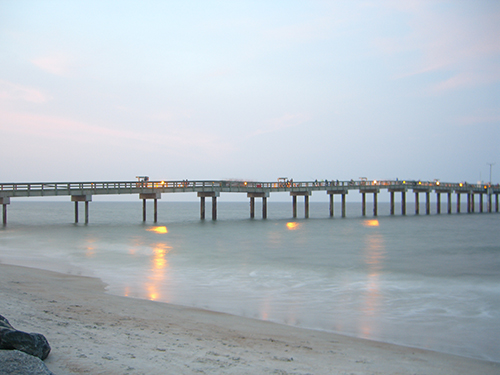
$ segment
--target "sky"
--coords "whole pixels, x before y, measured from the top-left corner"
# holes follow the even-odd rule
[[[413,179],[458,182],[489,181],[491,167],[493,183],[500,183],[500,1],[322,1],[318,0],[186,1],[0,0],[0,182],[97,181],[132,181],[138,175],[147,175],[153,180],[197,180],[230,179],[273,181],[282,176],[298,181],[320,179]]]

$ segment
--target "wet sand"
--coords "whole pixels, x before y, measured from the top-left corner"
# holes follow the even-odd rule
[[[500,364],[424,350],[353,338],[336,334],[298,328],[219,313],[156,302],[111,295],[105,292],[105,286],[99,279],[64,274],[30,268],[0,264],[0,314],[6,317],[14,327],[20,330],[45,334],[53,350],[44,362],[55,375],[78,374],[317,374],[500,374]]]

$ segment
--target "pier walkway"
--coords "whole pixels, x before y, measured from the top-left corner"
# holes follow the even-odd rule
[[[143,221],[146,221],[146,200],[154,200],[154,222],[157,222],[157,201],[162,194],[194,192],[200,199],[200,218],[205,220],[205,198],[212,198],[212,221],[217,219],[217,199],[221,193],[245,193],[250,201],[250,217],[255,218],[255,198],[262,198],[262,218],[267,218],[267,200],[273,192],[288,192],[292,198],[292,217],[297,218],[297,196],[304,196],[305,218],[309,218],[309,197],[315,191],[325,191],[330,200],[329,211],[330,216],[334,217],[334,195],[341,195],[342,217],[345,217],[346,195],[352,190],[360,192],[362,200],[362,215],[366,215],[366,194],[373,194],[373,215],[377,217],[377,195],[382,190],[387,190],[390,194],[390,213],[394,216],[395,193],[401,193],[401,214],[406,216],[406,193],[412,191],[415,195],[415,214],[419,214],[420,205],[419,200],[420,193],[425,194],[426,204],[426,214],[430,214],[430,194],[435,192],[437,200],[437,214],[441,213],[441,194],[447,195],[447,213],[452,214],[452,194],[456,195],[456,212],[460,214],[461,202],[461,195],[466,194],[468,213],[475,212],[475,196],[479,197],[479,212],[484,212],[484,197],[486,197],[486,212],[493,212],[493,196],[495,196],[494,212],[498,212],[498,197],[500,186],[487,184],[447,183],[436,181],[393,180],[371,181],[366,179],[345,181],[332,180],[314,181],[295,181],[281,178],[276,182],[237,181],[231,180],[206,181],[151,181],[146,177],[138,181],[88,182],[51,182],[29,183],[0,183],[0,203],[2,207],[2,218],[3,226],[7,225],[7,205],[11,203],[11,198],[26,197],[38,197],[69,196],[75,204],[75,224],[79,221],[78,208],[79,201],[85,203],[85,223],[89,223],[89,203],[94,195],[124,195],[137,194],[143,201]]]

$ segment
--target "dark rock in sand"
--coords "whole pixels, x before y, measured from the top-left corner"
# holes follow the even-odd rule
[[[38,358],[16,350],[0,350],[0,374],[5,375],[54,375],[46,366],[43,361]]]
[[[0,349],[15,349],[44,360],[48,355],[50,351],[50,346],[46,338],[42,334],[36,333],[28,333],[16,330],[10,324],[6,318],[0,315]]]

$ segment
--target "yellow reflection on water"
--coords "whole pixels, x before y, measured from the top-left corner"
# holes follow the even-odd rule
[[[299,228],[299,223],[295,222],[288,222],[286,225],[287,229],[290,230],[295,230]]]
[[[154,232],[159,234],[163,234],[168,233],[168,230],[166,226],[155,226],[157,227],[152,227],[145,229],[148,231]]]
[[[145,281],[145,285],[144,286],[147,294],[147,298],[151,300],[160,300],[168,302],[168,297],[162,294],[162,290],[165,290],[165,285],[168,278],[168,271],[169,265],[167,255],[172,248],[165,243],[156,243],[152,248],[151,266],[149,270],[149,275]]]
[[[96,248],[94,244],[97,241],[94,239],[88,239],[87,241],[87,245],[85,249],[85,255],[87,258],[91,258],[95,256],[95,252]]]
[[[362,309],[363,315],[360,322],[360,332],[363,338],[371,338],[376,328],[373,323],[378,319],[373,319],[379,312],[382,306],[383,300],[383,296],[381,292],[380,281],[381,273],[386,255],[386,249],[384,239],[380,233],[372,233],[365,237],[364,261],[368,268],[368,276],[365,289],[365,296]]]
[[[379,226],[379,221],[375,219],[373,220],[366,220],[362,223],[366,226]]]

